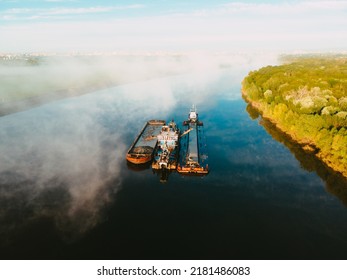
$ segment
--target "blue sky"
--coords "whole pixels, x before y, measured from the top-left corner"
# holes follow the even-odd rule
[[[45,51],[49,52],[90,51],[221,51],[267,50],[284,51],[304,50],[309,51],[347,51],[347,0],[328,1],[324,0],[270,1],[237,1],[215,0],[186,1],[180,0],[173,1],[161,0],[136,1],[28,0],[0,0],[0,52],[26,52]]]

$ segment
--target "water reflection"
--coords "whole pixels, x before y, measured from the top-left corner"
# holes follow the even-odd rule
[[[152,169],[153,174],[157,176],[161,184],[162,183],[167,183],[169,179],[169,176],[173,173],[177,173],[174,171],[169,170],[165,169],[161,170],[157,169],[159,170]]]
[[[142,164],[134,164],[127,161],[126,160],[126,164],[129,171],[130,170],[136,172],[142,172],[151,168],[151,162],[149,162]]]
[[[70,242],[79,238],[106,218],[104,214],[108,206],[114,202],[116,195],[122,187],[122,181],[132,174],[126,170],[147,171],[150,166],[135,167],[125,164],[125,153],[138,129],[143,123],[143,119],[150,119],[156,116],[165,119],[172,115],[179,102],[203,104],[218,88],[224,93],[232,81],[224,80],[229,71],[218,71],[213,75],[187,75],[158,79],[101,90],[91,94],[56,102],[24,112],[1,117],[0,122],[0,222],[1,226],[0,231],[1,244],[15,242],[17,233],[26,231],[35,223],[40,224],[45,220],[49,221],[51,230],[58,239]],[[168,181],[169,173],[161,177],[161,181]],[[185,115],[188,108],[183,108]],[[140,172],[144,177],[146,172]],[[164,96],[166,102],[161,101]]]
[[[306,170],[310,172],[314,172],[318,174],[320,178],[324,181],[326,186],[326,190],[330,193],[338,197],[347,208],[347,179],[340,174],[336,172],[326,165],[323,162],[316,158],[314,154],[304,151],[300,145],[296,143],[292,140],[286,135],[280,131],[269,121],[260,117],[259,124],[264,127],[267,132],[271,135],[273,139],[285,145],[300,163],[301,167]],[[252,120],[259,118],[259,112],[250,105],[248,103],[246,110]]]
[[[194,79],[190,76],[179,78],[161,79],[111,89],[0,119],[0,257],[10,258],[69,259],[147,259],[170,258],[182,259],[285,258],[334,258],[345,255],[347,245],[343,241],[347,231],[345,208],[335,198],[324,191],[322,179],[300,168],[298,162],[285,147],[276,141],[250,118],[244,109],[245,103],[240,99],[239,82],[230,79],[232,73],[228,72],[218,78]],[[203,113],[210,159],[214,170],[207,176],[199,178],[170,172],[167,177],[152,172],[150,164],[142,167],[126,164],[125,154],[145,120],[152,117],[182,119],[195,101]],[[335,192],[343,192],[343,188],[336,188],[338,177],[326,174],[321,176],[327,180]],[[257,119],[257,113],[248,108],[249,115]],[[168,101],[162,107],[164,96]]]
[[[258,111],[255,109],[249,104],[247,104],[246,110],[252,120],[253,120],[257,119],[260,115]]]

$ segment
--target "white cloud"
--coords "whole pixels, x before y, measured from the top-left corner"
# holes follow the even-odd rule
[[[41,19],[39,18],[55,18],[55,16],[63,16],[78,15],[95,14],[106,13],[120,10],[137,9],[145,7],[139,4],[133,4],[135,5],[115,6],[98,6],[92,7],[70,8],[59,7],[55,8],[14,8],[6,10],[0,14],[1,18],[5,20],[8,19],[15,20]]]
[[[347,11],[347,1],[307,1],[285,2],[280,1],[275,3],[256,3],[234,2],[217,6],[215,9],[202,9],[194,11],[191,16],[199,18],[220,17],[229,18],[231,17],[239,19],[252,18],[265,19],[268,17],[280,19],[281,18],[291,18],[293,19],[303,17],[311,18],[314,17],[323,17],[335,15],[346,17]],[[188,16],[181,13],[180,16]]]
[[[347,1],[300,1],[298,2],[290,2],[266,3],[250,3],[236,2],[223,5],[218,11],[222,12],[224,8],[224,13],[236,13],[243,12],[250,13],[271,14],[306,13],[310,13],[318,11],[335,10],[347,9]]]
[[[61,21],[57,22],[35,23],[20,25],[9,25],[0,27],[0,35],[4,42],[2,52],[7,45],[7,50],[20,47],[32,50],[42,50],[46,48],[53,51],[70,50],[156,50],[160,49],[175,50],[197,49],[208,50],[265,49],[286,50],[295,49],[330,50],[347,48],[347,18],[347,1],[304,1],[291,3],[287,2],[279,4],[232,3],[218,6],[214,9],[206,10],[199,10],[187,13],[136,17],[126,17],[122,19],[100,19],[79,21],[71,17],[69,22]],[[141,5],[113,7],[94,7],[74,9],[50,9],[40,13],[32,14],[25,10],[12,9],[12,13],[6,14],[8,20],[21,12],[30,14],[30,17],[57,17],[78,14],[101,14],[116,9],[141,8]],[[25,32],[20,30],[25,28]]]
[[[75,14],[94,13],[107,12],[112,10],[114,8],[110,7],[90,7],[86,8],[51,8],[47,9],[23,8],[15,8],[5,11],[6,14],[18,15],[25,14],[45,14],[49,15],[60,14]]]

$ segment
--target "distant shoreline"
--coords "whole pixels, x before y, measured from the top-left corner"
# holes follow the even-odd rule
[[[50,103],[55,101],[78,96],[84,95],[95,91],[104,89],[120,85],[121,84],[108,84],[110,85],[98,86],[93,86],[86,88],[76,88],[56,91],[51,93],[34,96],[16,101],[13,101],[0,104],[0,117],[3,116],[24,111]]]
[[[80,96],[94,92],[100,90],[102,90],[118,86],[130,84],[135,82],[146,81],[152,79],[166,77],[171,75],[161,75],[163,76],[151,77],[142,79],[130,80],[120,82],[108,83],[106,82],[102,85],[96,85],[92,86],[75,88],[71,88],[63,90],[58,90],[50,93],[33,96],[26,98],[21,99],[17,101],[13,101],[2,103],[0,103],[0,117],[15,113],[24,111],[50,103],[56,101],[74,97]]]
[[[1,58],[0,54],[0,116],[6,115],[26,110],[58,100],[79,96],[95,91],[132,83],[186,73],[193,69],[189,61],[183,61],[182,57],[171,56],[167,57],[155,56],[145,56],[141,57],[129,56],[55,56],[15,56],[11,59]]]

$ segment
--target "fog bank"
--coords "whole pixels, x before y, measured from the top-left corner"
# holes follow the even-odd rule
[[[107,206],[115,202],[117,192],[121,190],[126,173],[125,152],[146,120],[151,119],[171,119],[177,110],[186,113],[192,103],[203,110],[209,110],[219,98],[240,99],[240,88],[234,88],[249,71],[264,65],[276,63],[276,56],[242,55],[236,54],[230,55],[208,56],[201,54],[195,54],[178,62],[171,57],[156,58],[148,64],[145,57],[136,58],[130,63],[118,64],[116,71],[107,60],[104,68],[111,67],[109,77],[119,75],[124,80],[143,80],[123,85],[99,90],[85,95],[61,100],[22,112],[0,117],[0,203],[2,207],[0,214],[0,221],[3,226],[0,233],[6,235],[44,217],[52,219],[66,241],[77,238],[107,217]],[[54,70],[48,71],[51,64],[45,65],[47,71],[37,70],[43,75],[42,79],[55,79],[57,69],[65,69],[68,76],[73,73],[86,70],[89,74],[82,77],[79,83],[83,83],[93,69],[89,65],[77,64],[66,66],[65,61],[58,66],[60,60],[54,57]],[[31,84],[20,85],[29,89]]]

